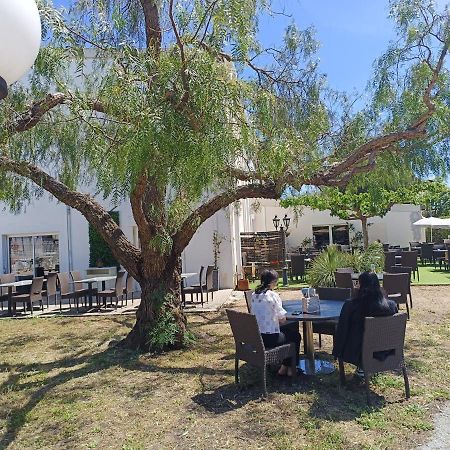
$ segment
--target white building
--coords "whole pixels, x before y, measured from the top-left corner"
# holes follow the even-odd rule
[[[320,239],[327,238],[330,244],[341,238],[351,239],[353,234],[361,229],[357,221],[346,221],[333,217],[327,212],[322,212],[305,209],[302,215],[296,221],[294,211],[279,207],[277,201],[248,199],[240,202],[240,206],[232,205],[220,211],[202,225],[183,254],[183,270],[187,272],[199,272],[200,266],[212,265],[214,261],[213,248],[213,235],[216,231],[221,241],[218,262],[221,288],[232,288],[235,283],[235,275],[241,271],[240,232],[274,231],[273,219],[275,215],[281,218],[286,214],[291,218],[287,243],[288,248],[296,250],[304,239],[320,236]],[[0,217],[0,254],[2,258],[0,268],[2,272],[26,272],[40,264],[52,269],[58,264],[60,271],[83,270],[89,268],[89,227],[87,221],[79,212],[64,205],[46,195],[26,207],[26,210],[18,214],[2,211]],[[371,242],[379,238],[382,242],[407,246],[410,241],[423,240],[423,230],[411,225],[421,217],[420,207],[412,205],[395,205],[385,217],[370,220],[369,234]],[[137,227],[132,216],[129,202],[124,202],[115,210],[119,212],[120,226],[130,241],[137,245],[138,241]],[[112,209],[112,205],[102,202],[107,209]],[[353,223],[354,228],[348,226]],[[188,281],[197,282],[193,279]]]

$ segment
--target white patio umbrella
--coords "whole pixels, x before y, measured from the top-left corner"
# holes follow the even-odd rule
[[[432,232],[433,228],[440,229],[444,229],[449,228],[450,230],[450,219],[444,219],[433,217],[426,217],[428,218],[423,218],[413,223],[414,226],[425,227],[430,227],[431,231],[431,241],[432,239]]]

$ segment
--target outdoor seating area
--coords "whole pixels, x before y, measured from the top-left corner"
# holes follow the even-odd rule
[[[0,0],[0,287],[0,450],[104,449],[115,450],[450,450],[450,0],[313,1],[271,0]]]
[[[65,273],[48,272],[42,277],[29,276],[26,280],[20,280],[20,276],[12,273],[0,275],[0,301],[1,309],[0,316],[33,315],[36,305],[43,311],[53,305],[52,312],[59,308],[60,312],[74,309],[76,312],[99,310],[109,307],[116,308],[126,306],[129,302],[134,303],[134,295],[136,291],[135,282],[132,276],[123,271],[119,271],[116,276],[107,276],[83,278],[79,270]],[[108,283],[111,287],[107,288]]]

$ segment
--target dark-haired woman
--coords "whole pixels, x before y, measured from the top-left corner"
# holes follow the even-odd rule
[[[364,272],[359,277],[359,291],[356,297],[344,304],[340,316],[337,328],[333,353],[334,356],[357,366],[357,375],[363,375],[362,370],[358,368],[361,366],[362,348],[362,343],[364,331],[364,323],[365,317],[390,316],[398,312],[397,304],[393,301],[386,298],[382,290],[376,273],[370,272]],[[386,357],[383,352],[379,352],[378,357],[382,359]]]
[[[263,341],[266,348],[272,348],[282,344],[291,342],[296,345],[297,364],[301,337],[298,330],[298,323],[286,323],[286,312],[283,308],[280,296],[273,290],[276,286],[278,281],[278,273],[272,269],[268,269],[261,272],[261,283],[252,295],[252,312],[256,318]],[[290,358],[284,360],[278,372],[279,375],[285,375],[292,376],[291,362]]]

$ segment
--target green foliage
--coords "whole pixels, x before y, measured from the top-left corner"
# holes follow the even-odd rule
[[[330,210],[331,214],[345,220],[367,218],[386,215],[395,203],[414,203],[417,199],[417,192],[413,175],[405,162],[394,155],[388,154],[379,159],[376,169],[364,175],[356,175],[344,188],[332,187],[326,187],[312,192],[300,193],[292,190],[290,196],[282,200],[281,204],[286,207],[296,207],[307,206],[313,209],[324,210]]]
[[[160,310],[158,317],[150,331],[148,337],[148,347],[153,351],[160,352],[174,345],[180,330],[171,311],[167,309],[168,310]]]
[[[335,285],[335,278],[334,273],[338,268],[349,267],[353,268],[355,272],[360,272],[370,270],[373,264],[377,272],[382,270],[384,263],[384,256],[382,244],[377,243],[373,243],[364,251],[356,251],[352,254],[339,251],[336,245],[329,245],[319,256],[314,259],[308,272],[308,281],[311,286],[328,286],[330,287]]]
[[[89,224],[89,247],[90,251],[89,260],[90,267],[97,267],[100,262],[104,267],[115,267],[120,265],[114,257],[110,248],[97,231],[93,226]],[[110,211],[109,214],[117,224],[120,224],[118,211]]]

